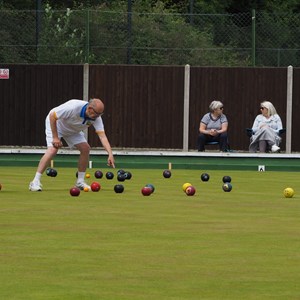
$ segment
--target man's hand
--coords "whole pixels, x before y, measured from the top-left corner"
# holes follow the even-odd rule
[[[109,156],[107,161],[107,165],[110,167],[115,168],[115,165],[113,156]]]
[[[53,139],[52,143],[53,147],[58,149],[62,147],[63,145],[60,139],[56,138],[53,138]]]

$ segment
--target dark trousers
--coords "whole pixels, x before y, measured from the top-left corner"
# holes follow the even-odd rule
[[[200,133],[198,137],[197,145],[198,149],[198,151],[205,151],[205,144],[209,142],[217,142],[219,143],[219,147],[221,151],[225,151],[228,149],[228,145],[227,132],[226,132],[213,136]]]

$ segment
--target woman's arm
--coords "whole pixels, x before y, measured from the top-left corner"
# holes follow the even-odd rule
[[[261,121],[260,120],[260,115],[257,115],[255,119],[252,127],[253,133],[256,133],[260,128]]]
[[[200,133],[205,134],[209,134],[209,131],[205,128],[207,128],[207,125],[201,122],[200,121],[199,131]]]

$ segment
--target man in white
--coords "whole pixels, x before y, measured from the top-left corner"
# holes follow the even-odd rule
[[[110,144],[104,130],[103,122],[101,116],[104,111],[104,104],[100,99],[94,98],[88,102],[75,99],[70,100],[59,106],[52,109],[46,117],[46,131],[47,150],[41,159],[38,166],[37,171],[33,180],[29,186],[29,191],[42,191],[41,178],[43,173],[50,164],[53,158],[62,146],[61,138],[64,139],[70,148],[75,147],[80,151],[80,154],[78,164],[78,176],[76,186],[81,189],[88,188],[90,191],[90,186],[84,182],[85,174],[88,162],[89,162],[90,146],[87,142],[83,131],[91,125],[93,125],[98,136],[104,148],[108,154],[108,158],[107,162],[108,166],[115,167],[114,158]]]

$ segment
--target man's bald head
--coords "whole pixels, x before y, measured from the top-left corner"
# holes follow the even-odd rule
[[[92,98],[89,102],[86,112],[87,115],[92,119],[94,119],[102,115],[104,111],[104,103],[98,98]]]
[[[89,103],[97,112],[102,113],[103,113],[104,109],[104,103],[98,98],[92,98],[89,102]]]

